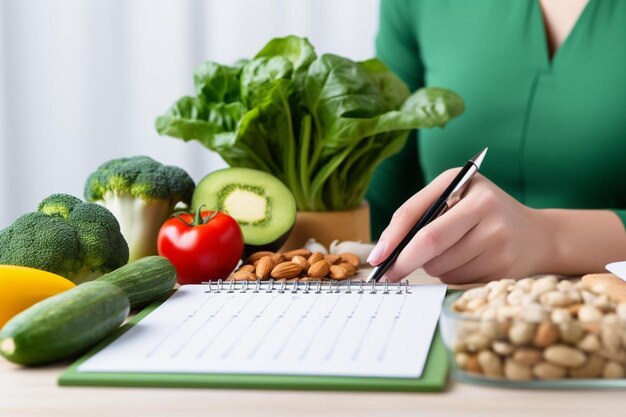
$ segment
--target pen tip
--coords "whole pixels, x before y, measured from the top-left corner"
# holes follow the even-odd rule
[[[367,283],[371,282],[373,278],[374,278],[377,273],[379,268],[375,266],[368,276],[365,281]]]
[[[473,158],[469,160],[479,169],[481,165],[488,150],[488,147],[487,147],[473,157]]]

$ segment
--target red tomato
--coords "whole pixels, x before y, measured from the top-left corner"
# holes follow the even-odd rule
[[[222,212],[202,211],[202,215],[196,214],[195,219],[190,213],[184,213],[168,220],[163,224],[159,231],[157,243],[159,255],[166,257],[176,267],[179,284],[195,284],[210,280],[226,279],[236,266],[243,253],[244,247],[243,235],[237,222],[230,216]]]

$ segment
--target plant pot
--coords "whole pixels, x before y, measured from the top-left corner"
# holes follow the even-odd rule
[[[287,241],[280,250],[284,251],[302,248],[309,238],[313,238],[324,246],[328,247],[333,240],[346,241],[346,240],[367,242],[371,242],[370,215],[368,201],[363,201],[358,209],[342,211],[325,211],[321,212],[313,211],[298,211],[296,217],[296,221]]]

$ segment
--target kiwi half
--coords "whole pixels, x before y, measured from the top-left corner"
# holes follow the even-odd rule
[[[204,205],[207,209],[224,211],[235,219],[240,226],[243,233],[247,254],[259,250],[267,250],[276,251],[284,244],[295,222],[296,214],[296,204],[292,193],[280,180],[268,173],[257,170],[245,168],[227,168],[210,173],[199,182],[194,192],[192,200],[192,207],[195,211],[200,205]]]

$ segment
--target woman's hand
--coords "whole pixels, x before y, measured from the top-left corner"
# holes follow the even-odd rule
[[[484,281],[506,277],[518,277],[530,275],[543,269],[542,260],[548,250],[535,211],[519,203],[483,176],[477,174],[472,180],[462,199],[452,208],[419,231],[385,275],[388,280],[397,281],[421,266],[430,275],[438,277],[445,283],[458,283]],[[369,260],[375,266],[385,259],[460,170],[454,169],[445,172],[411,198],[396,211],[390,224],[382,234]]]
[[[601,210],[532,209],[521,204],[483,176],[478,173],[470,183],[462,199],[453,207],[418,232],[385,275],[388,280],[397,281],[421,266],[429,275],[439,277],[444,283],[457,284],[471,282],[483,282],[506,277],[517,278],[543,273],[574,275],[602,271],[606,263],[626,259],[626,233],[623,224],[614,212]],[[453,169],[443,173],[406,202],[395,212],[390,224],[382,234],[368,261],[376,266],[386,258],[457,174],[460,169]]]

